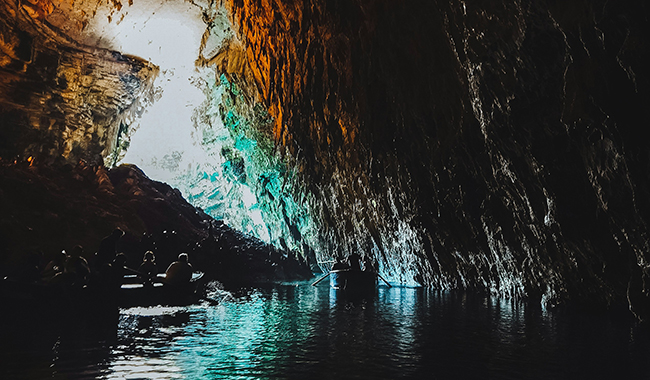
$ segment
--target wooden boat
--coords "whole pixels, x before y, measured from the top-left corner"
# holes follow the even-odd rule
[[[103,316],[112,317],[119,307],[148,306],[162,305],[177,306],[189,305],[198,302],[202,295],[199,289],[199,281],[204,275],[200,272],[194,272],[190,283],[185,286],[170,286],[164,284],[165,274],[159,274],[151,284],[144,285],[139,277],[135,274],[125,275],[119,290],[100,286],[87,286],[79,287],[20,281],[5,278],[0,280],[0,303],[6,310],[30,312],[38,314],[46,313],[54,317],[58,316],[61,320],[86,316],[96,319]]]
[[[355,298],[360,297],[365,297],[374,293],[377,288],[379,278],[390,288],[391,284],[378,273],[374,271],[367,271],[355,270],[348,267],[344,268],[333,269],[310,285],[315,286],[327,278],[330,277],[330,286],[333,291],[342,293],[349,297]]]
[[[165,284],[165,274],[158,274],[151,283],[146,284],[135,274],[129,274],[125,275],[118,297],[118,304],[123,307],[140,306],[168,305],[173,306],[187,305],[198,302],[201,293],[197,291],[198,285],[198,281],[203,277],[203,273],[199,272],[193,272],[192,278],[188,284],[181,286],[172,286]]]
[[[330,285],[332,289],[345,291],[349,293],[362,294],[367,294],[373,292],[377,286],[377,273],[370,271],[356,271],[349,269],[340,269],[338,270],[334,270],[329,273]]]

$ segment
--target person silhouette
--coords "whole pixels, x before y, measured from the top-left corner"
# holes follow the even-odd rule
[[[153,283],[153,279],[157,276],[157,265],[155,261],[155,257],[154,252],[149,250],[145,252],[142,262],[138,269],[139,275],[145,284],[149,285]]]
[[[353,252],[349,255],[348,259],[351,271],[361,271],[360,260],[360,258],[358,254]]]
[[[169,285],[176,286],[181,286],[189,284],[192,278],[193,268],[189,262],[189,258],[187,253],[182,253],[178,255],[178,260],[170,264],[166,271],[165,276],[165,283]]]
[[[116,228],[112,233],[104,238],[100,243],[99,249],[96,253],[94,266],[98,269],[107,264],[112,263],[116,256],[117,252],[117,244],[119,240],[124,234],[124,233],[120,228]]]

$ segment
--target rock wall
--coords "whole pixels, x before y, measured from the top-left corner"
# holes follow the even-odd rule
[[[42,268],[62,250],[70,251],[76,244],[83,247],[83,255],[92,263],[101,241],[117,227],[125,231],[116,248],[127,256],[127,266],[137,269],[142,261],[144,252],[150,250],[155,252],[158,271],[163,272],[171,262],[175,261],[179,253],[188,252],[193,268],[204,272],[209,279],[215,279],[230,287],[282,281],[306,280],[313,275],[304,261],[233,229],[212,218],[183,199],[179,191],[166,184],[149,179],[141,170],[132,165],[122,165],[107,171],[102,165],[92,166],[81,162],[74,166],[30,166],[27,162],[0,166],[0,278],[24,280],[20,275],[36,263]]]
[[[548,306],[569,298],[603,304],[646,297],[642,272],[648,270],[648,155],[643,131],[644,105],[648,103],[647,57],[648,7],[640,2],[575,1],[569,3],[550,1],[350,1],[230,0],[228,4],[239,40],[223,53],[221,69],[241,81],[275,118],[273,133],[279,149],[297,164],[313,197],[308,205],[322,227],[316,249],[320,260],[354,251],[370,252],[393,279],[446,288],[478,288],[501,294],[538,297]]]
[[[113,165],[125,143],[119,137],[153,99],[153,80],[158,72],[158,67],[138,58],[125,56],[117,52],[83,45],[73,40],[43,19],[52,12],[52,3],[46,0],[32,3],[6,0],[0,6],[0,158],[4,160],[35,160],[41,163],[49,163],[61,159],[73,163],[81,159],[93,164],[103,161],[108,165]],[[67,21],[74,24],[73,18]]]

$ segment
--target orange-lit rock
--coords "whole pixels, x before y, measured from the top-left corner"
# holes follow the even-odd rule
[[[297,159],[305,182],[313,189],[311,206],[321,223],[321,238],[344,252],[370,252],[397,273],[416,273],[417,282],[444,288],[474,287],[514,296],[533,295],[548,305],[578,294],[605,304],[625,299],[628,285],[641,291],[626,268],[650,268],[646,249],[650,186],[645,173],[649,164],[644,140],[635,128],[634,118],[645,119],[641,105],[648,102],[647,47],[641,36],[647,34],[647,7],[631,1],[614,4],[607,1],[547,4],[492,1],[477,3],[459,1],[441,2],[228,0],[237,35],[246,50],[246,69],[232,74],[245,83],[275,118],[274,135],[279,149]]]
[[[34,156],[41,162],[52,161],[60,157],[75,163],[80,158],[93,162],[105,160],[107,164],[115,160],[113,156],[119,152],[118,136],[121,125],[128,125],[144,110],[143,106],[151,100],[152,83],[158,72],[158,68],[138,58],[125,56],[108,50],[89,47],[77,43],[40,21],[43,15],[35,19],[17,3],[10,1],[3,3],[0,12],[2,16],[2,51],[0,83],[0,113],[11,128],[4,128],[0,155],[5,157]],[[42,6],[44,2],[37,2],[29,6]]]
[[[22,3],[22,7],[31,17],[35,18],[42,19],[49,15],[53,12],[54,8],[54,4],[49,0],[26,0]]]

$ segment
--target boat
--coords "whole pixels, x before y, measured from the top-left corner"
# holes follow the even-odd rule
[[[122,307],[163,305],[174,306],[178,306],[187,305],[198,302],[201,296],[198,290],[198,282],[205,275],[201,272],[193,272],[192,277],[189,283],[183,286],[171,286],[165,283],[165,273],[158,274],[150,283],[145,284],[137,274],[128,274],[124,276],[118,297],[118,304]]]
[[[194,272],[190,283],[185,286],[172,286],[164,284],[165,274],[160,274],[149,284],[145,285],[137,274],[128,274],[123,276],[123,281],[119,289],[112,289],[100,286],[89,286],[85,285],[81,287],[56,285],[39,282],[32,282],[22,281],[5,278],[0,279],[0,303],[6,310],[14,310],[41,314],[46,313],[54,317],[58,316],[62,320],[86,316],[96,319],[103,316],[112,317],[119,307],[152,306],[160,305],[169,306],[183,306],[198,303],[202,295],[199,280],[205,275],[200,272]]]
[[[334,291],[354,298],[361,297],[365,297],[374,293],[377,288],[379,278],[390,288],[391,284],[381,276],[378,272],[370,270],[370,271],[365,270],[353,269],[348,266],[338,267],[335,265],[330,271],[312,284],[313,287],[329,277],[330,281],[330,288]]]
[[[356,271],[348,268],[346,269],[339,269],[330,271],[329,275],[331,288],[335,290],[342,290],[347,292],[362,293],[364,294],[369,293],[375,290],[377,285],[377,273],[370,271]]]

